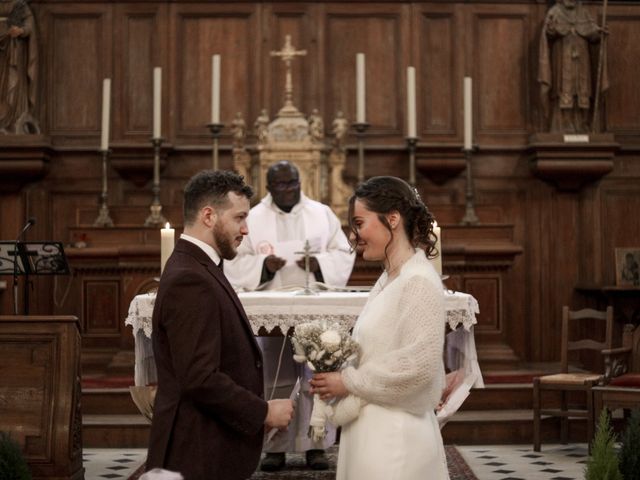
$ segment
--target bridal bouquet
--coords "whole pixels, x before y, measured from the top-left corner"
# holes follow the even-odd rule
[[[293,357],[296,362],[304,363],[315,373],[335,372],[347,363],[357,358],[359,351],[359,346],[352,338],[347,328],[338,323],[330,323],[323,320],[298,324],[291,339],[294,351]],[[314,394],[314,403],[311,415],[309,436],[315,441],[322,440],[326,434],[326,423],[329,406],[318,394]]]

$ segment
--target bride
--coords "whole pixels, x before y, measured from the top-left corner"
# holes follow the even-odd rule
[[[445,380],[443,361],[444,331],[444,295],[441,279],[427,258],[441,254],[435,250],[436,237],[433,231],[433,217],[415,190],[404,181],[395,177],[373,177],[358,187],[348,203],[352,242],[365,260],[382,262],[384,271],[374,286],[354,328],[353,335],[362,348],[358,365],[334,373],[316,374],[311,381],[312,390],[326,400],[336,399],[331,417],[332,422],[342,427],[336,480],[422,480],[426,478],[440,480],[449,478],[442,439],[434,411],[438,404]]]

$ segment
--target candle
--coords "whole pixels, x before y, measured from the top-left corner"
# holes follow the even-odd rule
[[[441,229],[438,225],[436,221],[434,221],[433,226],[433,232],[437,237],[435,246],[437,251],[437,257],[430,259],[433,265],[439,275],[442,276],[442,254]]]
[[[415,72],[415,67],[407,67],[407,137],[412,138],[417,138],[416,117],[416,95]]]
[[[465,77],[464,80],[464,150],[472,150],[472,79],[469,77]]]
[[[161,229],[161,272],[163,271],[166,263],[168,259],[172,253],[174,248],[174,235],[175,231],[172,227],[171,229],[168,221],[163,229]]]
[[[356,53],[356,98],[357,102],[356,123],[365,123],[365,57],[364,53]]]
[[[153,71],[153,138],[161,138],[161,94],[162,90],[161,86],[162,82],[162,72],[161,67],[155,67]]]
[[[110,118],[110,105],[111,83],[111,79],[107,78],[103,79],[102,112],[102,121],[101,140],[100,149],[104,151],[108,150],[109,142]]]
[[[220,123],[220,54],[212,55],[212,92],[211,123],[216,124]]]

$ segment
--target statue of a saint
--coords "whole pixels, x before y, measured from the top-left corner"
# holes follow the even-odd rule
[[[588,132],[590,128],[590,113],[594,105],[594,92],[598,82],[601,93],[609,87],[604,61],[600,83],[596,80],[597,62],[591,60],[596,57],[595,52],[591,52],[590,45],[600,42],[602,30],[595,22],[579,0],[556,0],[556,4],[547,12],[540,40],[538,81],[540,85],[542,108],[551,133],[581,133]]]
[[[309,125],[309,133],[313,141],[320,142],[324,139],[324,125],[323,120],[319,113],[317,109],[313,109],[311,114],[308,119]]]
[[[0,0],[0,133],[7,134],[29,134],[40,133],[39,125],[34,115],[36,104],[38,63],[37,40],[34,18],[31,10],[26,0]]]
[[[237,112],[236,115],[231,124],[231,129],[233,141],[233,147],[236,149],[243,149],[246,135],[246,125],[241,112]]]
[[[332,132],[334,135],[334,145],[336,149],[340,151],[344,150],[345,146],[345,141],[349,126],[348,122],[344,115],[342,111],[338,111],[335,118],[332,123]]]
[[[266,109],[262,109],[260,114],[254,123],[254,129],[257,139],[258,145],[263,145],[267,142],[267,137],[269,121],[269,117]]]

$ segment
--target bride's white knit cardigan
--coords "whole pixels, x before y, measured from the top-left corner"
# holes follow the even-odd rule
[[[422,416],[428,411],[436,408],[444,386],[444,374],[443,355],[445,324],[444,294],[441,279],[427,258],[423,250],[417,249],[416,254],[403,265],[397,278],[387,285],[387,272],[383,273],[376,283],[358,321],[367,323],[367,334],[360,340],[362,349],[357,366],[348,367],[342,371],[342,379],[350,394],[335,404],[330,419],[335,425],[344,425],[357,418],[361,409],[369,402]]]

